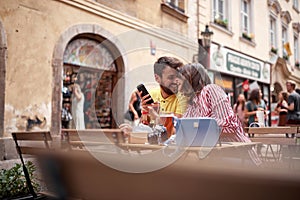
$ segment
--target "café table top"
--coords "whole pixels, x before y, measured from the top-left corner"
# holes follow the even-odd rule
[[[127,148],[131,150],[159,150],[165,148],[174,149],[178,148],[182,148],[183,150],[192,151],[196,151],[210,149],[219,150],[233,148],[237,148],[252,147],[262,143],[258,142],[251,142],[247,143],[243,142],[224,142],[223,144],[222,142],[220,146],[219,142],[216,146],[213,147],[197,146],[190,147],[192,146],[186,147],[180,147],[175,145],[171,145],[167,146],[155,144],[141,144],[121,143],[117,145],[122,148]]]

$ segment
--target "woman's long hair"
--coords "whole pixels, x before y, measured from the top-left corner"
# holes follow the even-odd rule
[[[183,77],[182,90],[184,95],[188,97],[189,97],[189,103],[191,104],[194,96],[202,91],[203,87],[209,84],[211,84],[211,81],[206,71],[202,65],[198,63],[193,63],[191,64],[187,64],[182,67],[178,68],[180,73]]]

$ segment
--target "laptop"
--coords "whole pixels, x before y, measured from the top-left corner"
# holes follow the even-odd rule
[[[218,125],[215,119],[206,117],[201,117],[197,118],[183,118],[177,119],[176,130],[176,140],[175,138],[176,145],[181,146],[196,146],[211,147],[215,146],[219,139],[221,129]]]

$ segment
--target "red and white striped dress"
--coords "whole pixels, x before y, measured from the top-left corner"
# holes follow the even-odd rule
[[[213,84],[209,84],[202,89],[201,93],[196,95],[193,99],[193,104],[188,106],[184,117],[210,117],[216,119],[217,123],[222,129],[221,141],[230,142],[252,142],[244,133],[242,125],[240,121],[237,117],[232,108],[228,97],[222,88],[217,85]]]
[[[213,84],[209,84],[202,89],[201,93],[196,95],[193,99],[193,103],[187,107],[187,109],[183,117],[210,117],[216,119],[217,123],[222,129],[220,138],[221,142],[252,142],[245,134],[242,125],[240,121],[233,111],[228,97],[222,88],[217,85]],[[254,149],[249,149],[248,153],[253,162],[257,165],[261,165],[261,161],[258,156]]]

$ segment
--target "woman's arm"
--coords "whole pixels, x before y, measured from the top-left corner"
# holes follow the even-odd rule
[[[130,99],[129,106],[129,111],[130,109],[133,113],[134,114],[134,118],[135,120],[139,118],[138,114],[133,105],[136,100],[137,100],[136,96],[136,92],[133,92]]]
[[[82,93],[80,92],[79,91],[77,87],[77,86],[74,87],[74,91],[75,97],[79,100],[81,100],[82,96]]]

